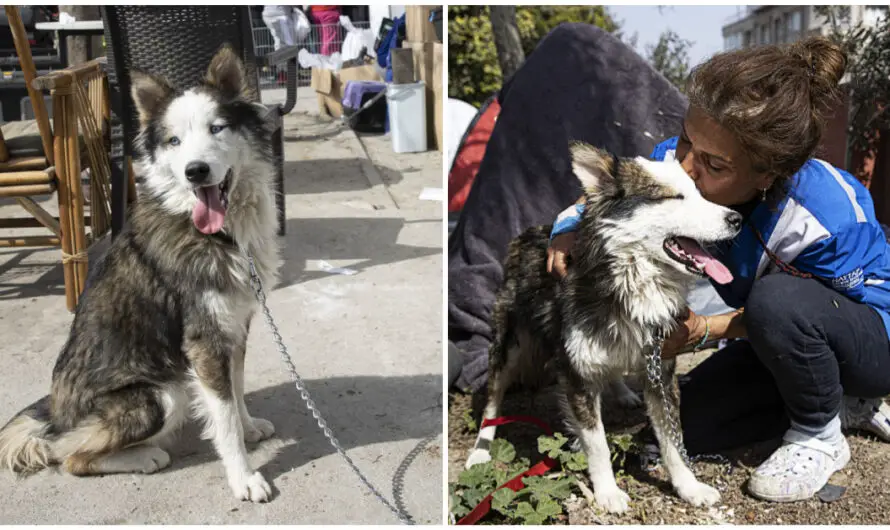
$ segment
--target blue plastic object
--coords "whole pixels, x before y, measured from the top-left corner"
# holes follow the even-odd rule
[[[378,64],[385,69],[384,81],[388,82],[392,82],[392,77],[391,50],[400,46],[399,35],[400,29],[405,25],[405,15],[393,19],[393,25],[386,37],[381,41],[380,45],[376,51]]]

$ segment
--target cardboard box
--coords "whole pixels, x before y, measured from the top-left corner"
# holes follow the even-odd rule
[[[311,86],[316,93],[320,112],[335,118],[341,117],[343,113],[342,101],[345,89],[346,83],[350,81],[383,81],[382,77],[378,71],[376,65],[371,64],[362,66],[346,68],[336,72],[329,70],[312,68]]]
[[[413,55],[415,77],[419,80],[424,82],[425,86],[427,114],[427,135],[430,149],[441,150],[444,142],[443,119],[442,115],[443,107],[443,88],[442,75],[443,47],[442,43],[403,41],[402,47],[412,49]]]
[[[429,21],[430,14],[431,10],[439,6],[425,5],[405,6],[406,12],[405,20],[406,30],[406,40],[414,42],[439,42],[433,23]]]

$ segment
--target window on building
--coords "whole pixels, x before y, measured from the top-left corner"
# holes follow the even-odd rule
[[[729,51],[741,48],[742,46],[742,34],[739,32],[734,32],[724,37],[724,50]]]
[[[773,22],[774,29],[774,33],[773,37],[774,37],[776,43],[780,43],[785,42],[785,39],[782,30],[783,28],[781,19],[777,18]]]
[[[760,37],[759,44],[769,44],[770,40],[769,29],[770,31],[769,25],[760,26]]]
[[[789,35],[794,34],[800,33],[802,29],[802,15],[800,9],[797,9],[792,12],[788,18],[787,31]]]

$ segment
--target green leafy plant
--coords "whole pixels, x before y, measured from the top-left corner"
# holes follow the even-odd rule
[[[517,458],[516,448],[505,439],[495,439],[490,446],[491,460],[462,471],[456,483],[449,484],[450,503],[454,516],[459,519],[466,515],[488,495],[492,493],[492,510],[485,523],[514,525],[525,524],[540,525],[558,523],[565,513],[564,501],[574,493],[580,493],[577,482],[584,479],[588,465],[586,455],[582,452],[572,450],[568,445],[568,438],[561,433],[556,433],[552,436],[540,436],[537,440],[538,453],[558,461],[562,469],[544,476],[525,477],[523,488],[515,492],[507,488],[495,489],[531,467],[528,458]],[[638,451],[639,447],[631,434],[607,434],[613,465],[617,467],[618,477],[628,477],[624,470],[628,455]]]
[[[628,455],[638,453],[640,449],[637,444],[632,435],[628,433],[620,434],[609,434],[607,438],[609,445],[613,467],[617,467],[617,476],[626,476],[625,469]]]
[[[494,489],[531,467],[528,458],[518,458],[514,446],[504,439],[493,440],[490,449],[491,461],[475,465],[461,473],[456,483],[450,484],[449,492],[453,514],[459,519],[466,515],[488,495],[492,493],[492,511],[487,521],[498,524],[552,524],[565,515],[563,502],[578,490],[576,484],[581,472],[587,469],[586,456],[582,453],[571,451],[566,445],[568,439],[559,432],[552,437],[544,436],[538,437],[538,448],[540,452],[560,462],[563,471],[546,476],[525,477],[523,488],[515,492],[507,488]]]
[[[694,42],[680,37],[677,33],[671,30],[667,30],[661,34],[657,43],[646,47],[646,57],[652,66],[683,93],[685,93],[685,84],[690,71],[690,67],[688,51],[694,44]]]
[[[462,415],[462,419],[464,423],[464,429],[468,432],[478,432],[478,425],[473,416],[470,409],[464,411]]]
[[[571,452],[563,448],[568,439],[560,433],[555,433],[554,437],[542,436],[538,438],[538,451],[552,458],[559,460],[564,469],[572,471],[582,471],[587,469],[587,462],[586,455],[582,452]]]
[[[493,37],[488,6],[464,6],[448,6],[448,89],[449,97],[461,99],[478,107],[502,86],[503,78]],[[516,23],[525,57],[529,56],[542,38],[559,25],[568,22],[576,22],[593,24],[615,34],[619,28],[604,5],[589,6],[516,6]]]

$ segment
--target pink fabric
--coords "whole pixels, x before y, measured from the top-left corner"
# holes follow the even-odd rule
[[[340,10],[325,10],[323,11],[314,11],[312,12],[317,24],[321,24],[321,54],[327,56],[340,51],[339,32],[339,24]]]

